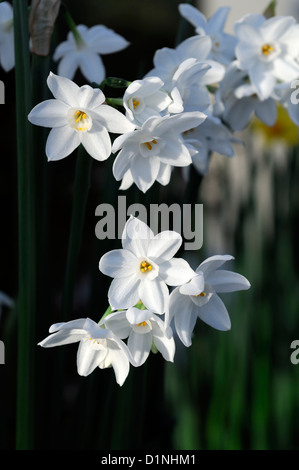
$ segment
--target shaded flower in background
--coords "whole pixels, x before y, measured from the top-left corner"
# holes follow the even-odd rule
[[[68,33],[67,40],[58,45],[54,53],[53,58],[55,61],[59,61],[58,68],[58,74],[67,78],[73,79],[77,69],[79,68],[84,77],[90,82],[95,82],[99,84],[104,80],[106,73],[104,65],[100,55],[115,53],[127,48],[130,43],[112,30],[102,25],[98,25],[88,28],[84,25],[78,25],[75,30]]]
[[[100,260],[99,267],[101,272],[113,278],[108,293],[109,303],[113,310],[133,307],[141,300],[147,309],[158,314],[163,314],[168,307],[169,299],[169,291],[167,286],[178,286],[190,280],[196,274],[185,260],[173,257],[180,247],[182,242],[181,234],[171,231],[163,231],[155,236],[151,229],[143,222],[131,216],[125,225],[122,237],[122,249],[115,249],[103,255]]]
[[[101,90],[92,88],[88,84],[80,87],[67,78],[58,76],[50,72],[47,83],[55,99],[46,100],[33,108],[28,117],[29,121],[33,124],[45,127],[52,127],[46,143],[46,154],[49,160],[59,160],[71,154],[81,143],[89,154],[94,158],[101,161],[105,160],[111,155],[111,140],[108,132],[119,133],[132,131],[135,127],[123,114],[112,107],[105,104],[105,97]]]
[[[13,17],[13,7],[7,2],[5,1],[0,3],[0,64],[3,69],[8,72],[14,68],[15,64],[14,38]]]
[[[259,98],[263,100],[269,98],[278,82],[289,82],[299,77],[299,65],[297,61],[299,53],[299,27],[294,17],[274,17],[267,19],[262,15],[256,14],[248,14],[235,23],[235,31],[238,42],[236,48],[236,56],[239,62],[239,67],[248,73],[250,81],[254,88]]]
[[[212,42],[211,52],[210,50],[209,58],[213,59],[227,65],[233,60],[235,53],[236,38],[229,34],[223,32],[223,31],[230,9],[229,7],[222,7],[217,10],[214,15],[207,20],[203,14],[198,9],[191,5],[187,4],[179,4],[179,10],[180,14],[196,28],[196,33],[201,36],[209,36]]]
[[[173,337],[165,334],[165,329],[164,322],[156,315],[150,311],[133,307],[125,311],[119,311],[111,314],[104,318],[100,324],[111,330],[117,336],[122,339],[128,338],[127,345],[130,351],[135,366],[141,366],[146,360],[152,350],[160,352],[165,360],[173,362],[175,351],[175,343]]]
[[[123,384],[129,372],[130,364],[130,355],[126,346],[119,338],[110,331],[101,327],[91,319],[86,318],[71,321],[66,323],[60,323],[52,325],[49,330],[51,334],[38,344],[44,348],[54,347],[79,342],[79,346],[77,356],[77,366],[78,374],[82,376],[88,376],[98,367],[102,369],[110,367],[114,369],[116,380],[119,385]]]
[[[225,270],[218,270],[225,262],[234,259],[229,255],[216,255],[208,258],[200,264],[196,270],[197,276],[193,277],[188,283],[174,289],[170,296],[169,313],[166,319],[166,324],[170,326],[173,319],[174,326],[179,338],[185,346],[189,347],[192,342],[192,334],[198,317],[212,327],[222,331],[229,330],[231,326],[231,322],[226,308],[223,302],[217,294],[218,293],[232,292],[249,289],[250,284],[246,278],[240,274]]]

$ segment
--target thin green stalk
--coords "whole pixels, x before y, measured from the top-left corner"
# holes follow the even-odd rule
[[[75,174],[73,201],[73,206],[71,223],[69,240],[67,258],[65,284],[62,305],[62,321],[68,321],[70,312],[72,307],[77,264],[80,251],[82,235],[84,223],[86,207],[90,185],[90,179],[92,164],[92,158],[88,155],[86,153],[83,147],[81,146],[78,151]]]
[[[35,224],[34,165],[31,152],[31,129],[27,117],[31,107],[30,76],[28,20],[28,5],[26,0],[15,0],[13,4],[14,18],[15,50],[16,107],[17,152],[18,166],[18,257],[19,268],[18,317],[18,355],[17,388],[17,410],[16,443],[17,449],[29,449],[33,447],[34,439],[33,419],[34,389],[34,333],[36,302],[35,243]]]

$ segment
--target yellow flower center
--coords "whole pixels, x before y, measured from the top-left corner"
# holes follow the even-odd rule
[[[142,322],[137,324],[137,326],[144,326],[142,327],[146,326],[147,322],[146,324],[146,321],[144,321]]]
[[[140,270],[143,274],[144,273],[148,271],[151,271],[152,270],[152,266],[146,261],[142,261],[140,265]]]
[[[89,131],[92,126],[92,120],[85,111],[79,110],[70,109],[68,117],[69,117],[69,122],[72,128],[76,129],[78,131]]]
[[[148,150],[152,150],[152,146],[153,148],[152,144],[157,144],[157,142],[154,138],[151,142],[145,142],[144,145],[146,146]]]
[[[205,292],[201,292],[201,293],[196,295],[196,297],[200,296],[203,297],[207,295]]]
[[[132,101],[134,109],[135,109],[140,105],[140,101],[138,101],[138,100],[134,98]]]
[[[273,46],[269,44],[264,44],[261,49],[262,50],[262,54],[266,56],[270,55],[275,50]]]

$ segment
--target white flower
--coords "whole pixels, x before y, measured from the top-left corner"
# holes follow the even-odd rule
[[[180,113],[184,111],[200,111],[205,112],[210,105],[210,96],[206,86],[204,81],[203,83],[204,76],[211,67],[210,65],[198,61],[194,58],[190,58],[181,63],[174,74],[169,88],[171,97],[173,102],[169,104],[168,109],[169,113]]]
[[[234,61],[228,66],[224,77],[220,84],[218,89],[215,94],[214,114],[218,116],[234,131],[242,131],[248,124],[254,115],[268,126],[272,126],[276,123],[277,111],[276,101],[272,97],[262,100],[258,97],[254,86],[250,83],[247,72],[238,68],[238,61]]]
[[[131,131],[135,126],[121,113],[112,107],[105,104],[105,97],[101,90],[92,88],[88,84],[80,87],[70,80],[50,73],[47,82],[48,86],[55,98],[42,102],[33,108],[28,117],[29,121],[34,124],[45,127],[52,127],[46,143],[46,154],[49,160],[59,160],[69,155],[82,143],[88,153],[94,158],[101,161],[107,159],[111,153],[111,143],[109,132],[120,133]]]
[[[122,339],[128,338],[127,345],[133,360],[133,365],[140,366],[145,362],[149,355],[151,350],[155,348],[160,352],[165,360],[173,362],[175,351],[175,343],[173,337],[166,336],[164,323],[158,316],[147,310],[142,310],[132,307],[125,311],[118,311],[107,316],[100,324],[104,324],[108,328],[117,336]]]
[[[13,16],[13,8],[8,2],[4,1],[5,2],[0,3],[0,64],[6,72],[10,71],[14,67],[15,63],[14,42]]]
[[[171,166],[181,167],[188,166],[192,162],[190,154],[185,144],[181,134],[188,129],[196,127],[203,122],[206,116],[200,112],[189,112],[171,116],[157,117],[148,118],[141,128],[116,138],[113,145],[112,150],[114,153],[120,150],[114,162],[113,169],[113,173],[116,180],[121,180],[129,169],[135,183],[141,191],[146,192],[153,184],[156,180],[161,169],[161,164],[165,164],[168,168],[166,173],[169,175]]]
[[[105,77],[106,72],[100,55],[115,53],[126,48],[129,44],[124,38],[110,29],[102,25],[98,25],[88,28],[84,25],[77,25],[77,34],[74,35],[71,31],[68,33],[67,40],[58,45],[54,53],[53,59],[56,61],[60,60],[58,67],[58,75],[71,79],[73,78],[77,69],[79,68],[84,77],[91,82],[101,83]]]
[[[209,163],[209,156],[213,151],[228,157],[232,157],[235,153],[233,144],[237,143],[241,143],[241,141],[232,137],[231,133],[225,125],[220,120],[213,116],[208,116],[201,126],[199,126],[195,129],[191,129],[183,135],[190,151],[192,158],[192,162],[197,171],[201,174],[207,174]]]
[[[113,278],[108,293],[109,303],[113,310],[133,307],[141,300],[147,309],[158,314],[163,314],[168,307],[169,293],[167,286],[178,286],[188,281],[195,273],[184,259],[172,258],[178,250],[182,242],[181,235],[173,231],[163,231],[155,236],[151,229],[144,223],[131,216],[125,225],[122,237],[122,249],[115,249],[103,255],[99,263],[99,268],[101,272]]]
[[[93,372],[97,366],[102,369],[110,367],[113,367],[115,374],[117,383],[122,386],[129,372],[130,364],[130,354],[125,344],[115,335],[110,331],[101,327],[91,319],[87,318],[70,321],[66,323],[60,323],[52,325],[49,330],[51,334],[38,344],[44,348],[52,347],[79,342],[79,346],[77,354],[77,366],[78,374],[82,376],[87,376]]]
[[[277,81],[287,82],[291,81],[299,76],[299,65],[296,59],[299,54],[299,26],[293,17],[274,17],[267,19],[261,15],[249,14],[235,24],[235,31],[238,41],[236,48],[236,55],[241,69],[247,71],[252,85],[253,85],[259,98],[263,100],[269,98],[274,89]]]
[[[156,116],[160,116],[162,112],[166,109],[171,102],[171,99],[165,91],[163,91],[163,81],[158,77],[151,76],[153,77],[147,77],[141,80],[136,80],[131,83],[126,90],[123,97],[123,102],[127,117],[138,126],[141,126],[149,117]]]
[[[177,109],[171,109],[171,112],[181,112],[183,108],[178,91],[183,95],[184,100],[188,99],[191,104],[193,99],[200,103],[200,110],[204,109],[209,106],[210,98],[206,86],[218,83],[224,77],[225,69],[223,65],[215,61],[208,58],[212,46],[211,39],[207,36],[195,36],[187,39],[181,43],[174,49],[165,47],[156,51],[153,59],[154,67],[146,76],[159,76],[164,83],[164,89],[168,91],[171,95],[173,100],[178,101],[182,108]],[[192,91],[190,91],[188,97],[188,87],[192,86]],[[188,103],[184,103],[186,109]]]
[[[207,20],[203,14],[198,9],[191,5],[187,4],[180,4],[179,7],[180,14],[196,28],[196,33],[199,35],[209,36],[212,42],[212,46],[209,57],[226,65],[227,65],[235,58],[235,51],[236,39],[232,35],[222,32],[230,9],[229,7],[220,7],[213,16]]]
[[[196,270],[197,276],[193,277],[190,282],[182,286],[176,288],[170,295],[169,316],[165,321],[168,326],[174,318],[175,331],[177,332],[178,336],[185,346],[190,346],[192,333],[198,318],[217,330],[225,331],[231,329],[231,324],[228,312],[223,302],[217,294],[218,293],[231,292],[248,289],[250,285],[247,279],[240,274],[225,270],[217,270],[226,261],[234,259],[229,255],[217,255],[206,259]]]

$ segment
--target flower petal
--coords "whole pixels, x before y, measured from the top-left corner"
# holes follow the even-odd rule
[[[81,140],[82,144],[91,157],[99,161],[103,161],[109,158],[111,151],[111,142],[109,134],[106,129],[106,128],[94,122],[91,130],[86,132],[82,132],[81,136]]]
[[[140,299],[138,289],[141,282],[139,279],[134,276],[127,276],[129,277],[114,278],[111,283],[110,287],[108,291],[109,302],[113,310],[121,309],[125,309],[133,306],[137,304]]]
[[[46,153],[48,160],[54,161],[62,159],[66,157],[72,153],[80,144],[80,138],[78,133],[68,125],[65,126],[51,129],[46,144]]]
[[[217,294],[213,294],[208,302],[201,306],[197,308],[197,314],[200,319],[210,326],[218,330],[223,331],[228,331],[231,327],[231,322],[226,308],[223,302]]]
[[[197,308],[189,298],[190,297],[180,294],[178,287],[172,292],[170,296],[169,313],[170,314],[169,321],[174,317],[174,324],[175,330],[179,338],[186,347],[189,347],[192,343],[192,335],[197,319],[196,310]]]
[[[176,286],[184,284],[188,282],[192,277],[196,275],[194,271],[184,259],[173,258],[172,260],[166,261],[159,266],[159,274],[166,284],[170,286]]]
[[[50,72],[47,81],[48,86],[53,95],[56,99],[61,101],[72,107],[77,107],[77,96],[79,89],[78,85],[77,85],[72,81],[68,78],[53,74],[54,73]]]
[[[93,372],[93,371],[100,363],[104,359],[107,354],[107,349],[95,349],[89,346],[88,341],[82,341],[80,342],[77,354],[77,366],[78,374],[82,376],[87,376]]]
[[[234,258],[234,257],[230,255],[215,255],[208,258],[200,264],[198,268],[196,269],[196,273],[200,272],[201,271],[204,273],[205,277],[209,276],[210,274],[211,273],[217,269],[223,264],[227,261],[235,259]]]
[[[51,99],[42,102],[35,106],[31,111],[28,116],[28,120],[33,124],[38,125],[44,127],[62,127],[68,123],[67,119],[67,115],[69,108],[65,103],[55,99]]]
[[[127,344],[133,358],[136,367],[141,366],[146,360],[149,355],[152,344],[152,334],[151,332],[144,334],[139,334],[132,330],[129,336]]]
[[[136,266],[138,262],[137,258],[132,252],[125,249],[115,249],[103,255],[100,260],[99,264],[99,268],[102,273],[111,277],[116,278],[127,277],[133,275],[136,270]]]
[[[158,314],[163,314],[168,307],[169,297],[169,291],[164,281],[158,276],[154,279],[149,281],[145,280],[141,282],[139,289],[139,296],[146,308],[151,311]]]
[[[243,276],[237,273],[225,270],[218,270],[211,273],[210,275],[206,276],[206,282],[211,285],[215,290],[215,291],[220,293],[225,292],[232,292],[242,290],[246,290],[250,288],[250,284],[248,280]]]
[[[140,257],[147,255],[148,246],[152,238],[154,238],[154,235],[151,229],[143,222],[136,217],[130,216],[130,217],[125,226],[122,235],[122,244],[123,248],[132,252],[135,256]]]
[[[176,253],[179,249],[182,243],[182,237],[178,232],[165,230],[153,237],[149,244],[148,249],[148,256],[157,262],[162,263],[171,259]]]

